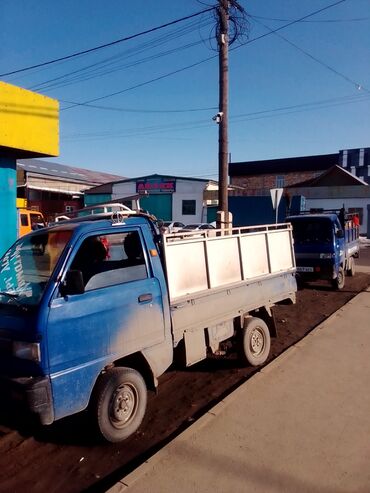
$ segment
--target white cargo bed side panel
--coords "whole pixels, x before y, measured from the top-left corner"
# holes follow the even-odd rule
[[[265,234],[257,234],[255,235],[240,237],[241,247],[241,253],[243,269],[243,278],[246,280],[265,275],[270,274],[267,247],[266,238]]]
[[[268,245],[270,260],[271,273],[275,273],[288,270],[295,266],[293,253],[291,239],[289,231],[280,231],[272,231],[267,234],[268,238]]]
[[[241,281],[242,279],[240,260],[239,251],[238,236],[209,239],[206,243],[209,271],[209,288],[215,288]]]
[[[168,283],[171,299],[177,298],[189,294],[202,291],[208,289],[208,285],[206,261],[204,250],[204,241],[197,242],[177,243],[169,243],[167,247],[166,262]]]

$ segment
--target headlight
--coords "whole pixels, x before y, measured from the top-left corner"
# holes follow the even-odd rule
[[[320,259],[330,259],[334,257],[334,254],[332,253],[320,253]]]
[[[40,362],[41,358],[40,349],[40,343],[33,343],[17,341],[13,341],[13,355],[19,358],[34,361]]]

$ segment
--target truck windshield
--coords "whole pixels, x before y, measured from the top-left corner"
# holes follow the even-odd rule
[[[293,237],[296,244],[323,243],[333,243],[333,230],[331,221],[325,218],[301,218],[303,219],[292,220],[293,232]]]
[[[72,233],[71,231],[56,231],[54,232],[42,232],[22,237],[10,248],[0,260],[0,304],[6,303],[25,306],[37,305],[41,299],[42,295],[59,258],[70,238]]]

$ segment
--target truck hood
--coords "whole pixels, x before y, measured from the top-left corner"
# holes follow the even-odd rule
[[[20,307],[14,306],[10,306],[10,304],[0,304],[0,338],[7,338],[13,340],[25,340],[34,341],[36,338],[36,311],[34,310],[23,311]]]

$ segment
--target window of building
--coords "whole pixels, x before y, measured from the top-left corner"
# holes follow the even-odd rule
[[[130,231],[132,232],[117,234],[112,234],[101,236],[93,236],[86,239],[80,247],[71,265],[71,270],[78,270],[82,272],[83,279],[85,287],[85,291],[93,290],[130,282],[146,279],[148,275],[143,249],[140,237],[138,231]]]
[[[276,177],[276,188],[283,188],[285,185],[285,177],[283,175],[279,175],[277,176]]]
[[[182,215],[195,215],[196,213],[196,200],[183,200],[182,203]]]
[[[348,213],[357,213],[359,217],[359,220],[361,226],[363,222],[363,208],[353,208],[349,207],[348,209]]]

